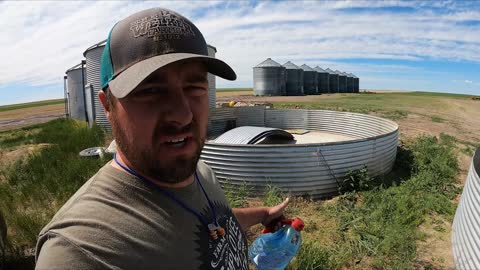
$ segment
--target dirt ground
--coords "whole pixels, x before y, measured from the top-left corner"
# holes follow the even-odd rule
[[[31,125],[35,124],[44,123],[57,118],[63,117],[65,114],[64,104],[53,104],[55,105],[50,105],[6,111],[0,113],[0,131],[13,129]]]

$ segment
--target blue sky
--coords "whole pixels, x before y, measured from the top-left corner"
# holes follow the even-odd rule
[[[237,73],[238,79],[233,82],[217,79],[217,87],[253,87],[252,67],[269,57],[283,64],[290,60],[298,65],[305,64],[353,73],[359,77],[361,89],[412,90],[457,93],[480,95],[480,1],[260,1],[169,1],[153,2],[131,1],[48,2],[42,1],[26,2],[0,1],[0,24],[2,31],[0,44],[0,105],[63,97],[63,77],[66,70],[81,61],[86,48],[104,39],[115,22],[137,11],[151,7],[165,7],[176,11],[190,18],[200,29],[208,42],[217,48],[217,56],[231,65]]]

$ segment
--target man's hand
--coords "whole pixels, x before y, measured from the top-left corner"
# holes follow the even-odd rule
[[[283,212],[284,214],[284,209],[288,206],[289,202],[289,198],[286,198],[282,203],[272,207],[267,207],[266,211],[266,215],[262,222],[261,221],[262,225],[266,226],[272,224],[270,223],[278,222],[284,219]]]
[[[264,225],[264,226],[269,225],[273,222],[275,224],[278,220],[278,222],[284,218],[283,214],[285,209],[289,203],[289,197],[285,201],[278,205],[271,207],[262,207],[242,208],[238,208],[232,209],[233,212],[240,224],[244,232],[245,231],[252,226],[260,223]]]

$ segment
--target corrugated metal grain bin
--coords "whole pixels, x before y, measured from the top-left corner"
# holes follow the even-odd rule
[[[310,95],[319,93],[318,92],[318,73],[313,69],[309,66],[305,64],[304,64],[300,67],[303,69],[304,73],[304,83],[303,81],[304,89],[304,94]]]
[[[208,81],[209,85],[208,89],[209,101],[209,108],[215,108],[216,106],[216,76],[212,74],[208,73]],[[215,57],[217,50],[214,46],[207,44],[208,56],[213,57]]]
[[[352,74],[354,78],[354,93],[359,93],[359,77],[355,76],[357,75]]]
[[[338,74],[339,78],[339,93],[346,93],[346,89],[347,77],[341,71],[335,70],[334,72]]]
[[[314,69],[318,74],[318,93],[329,93],[329,73],[323,69],[318,66],[317,65]]]
[[[337,73],[332,70],[328,68],[326,70],[329,74],[329,93],[338,93],[339,91],[339,77]]]
[[[353,74],[348,73],[344,73],[347,77],[347,93],[354,93],[354,79],[352,75]]]
[[[262,195],[268,185],[272,185],[279,188],[282,192],[296,196],[307,196],[318,200],[338,193],[338,184],[350,170],[360,169],[367,166],[370,175],[375,176],[384,175],[390,171],[395,161],[398,139],[398,125],[389,120],[369,115],[353,113],[318,110],[265,110],[264,114],[259,114],[256,107],[254,113],[248,114],[244,111],[255,107],[244,107],[241,116],[237,114],[237,107],[231,109],[237,117],[237,125],[264,122],[266,127],[284,129],[305,129],[311,131],[319,131],[344,135],[350,139],[343,141],[291,144],[251,145],[246,145],[219,143],[208,141],[202,151],[201,159],[213,169],[219,182],[225,184],[240,186],[246,185],[253,195]],[[244,119],[251,116],[252,120]]]
[[[304,94],[303,83],[303,69],[302,69],[291,62],[289,61],[282,65],[286,68],[286,95],[289,96],[295,96],[302,95]]]
[[[254,90],[254,96],[282,96],[286,95],[286,68],[281,65],[270,58],[269,58],[264,61],[253,68]]]
[[[86,78],[87,84],[93,88],[93,100],[94,114],[95,116],[94,121],[100,126],[107,130],[111,130],[111,126],[106,117],[104,109],[98,97],[98,93],[101,89],[100,74],[100,70],[101,56],[105,47],[106,39],[88,48],[84,53],[86,60]]]
[[[452,247],[456,269],[461,270],[480,269],[480,149],[477,149],[473,159],[455,215],[452,228]]]
[[[67,96],[68,102],[68,108],[70,117],[77,120],[86,121],[85,96],[85,90],[84,86],[85,82],[85,69],[81,63],[71,68],[66,71],[67,79],[67,86],[68,92]]]

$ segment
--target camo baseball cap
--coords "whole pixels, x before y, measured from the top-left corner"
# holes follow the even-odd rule
[[[221,60],[208,56],[207,44],[199,29],[188,19],[173,11],[161,8],[152,8],[134,14],[116,23],[109,33],[101,59],[101,83],[102,89],[109,87],[115,97],[122,98],[126,96],[151,74],[160,68],[174,62],[185,60],[198,60],[204,62],[207,68],[208,72],[228,80],[236,80],[236,74],[230,66]]]

